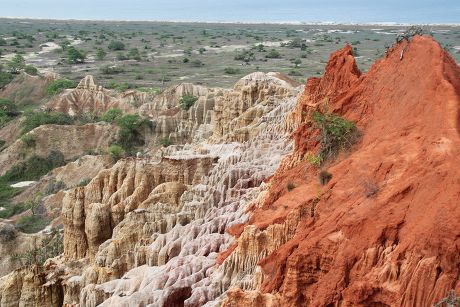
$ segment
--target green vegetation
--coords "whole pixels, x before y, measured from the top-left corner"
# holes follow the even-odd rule
[[[23,212],[29,209],[28,205],[24,203],[22,203],[11,205],[12,204],[3,203],[2,206],[4,206],[5,210],[0,211],[0,218],[8,218],[15,215]],[[7,197],[4,197],[8,199],[8,200],[16,195],[21,191],[20,189],[10,188],[13,192],[10,193],[12,194]],[[5,187],[0,183],[0,194],[3,196],[7,196],[6,194]],[[0,200],[1,201],[5,199]]]
[[[67,62],[70,64],[76,64],[83,63],[86,57],[85,53],[83,51],[79,50],[72,46],[71,46],[67,48]]]
[[[269,59],[276,59],[281,58],[281,56],[280,52],[279,52],[275,49],[271,49],[265,57]]]
[[[66,114],[58,112],[31,111],[25,113],[25,117],[21,124],[22,129],[21,134],[25,134],[37,127],[47,124],[66,125],[70,125],[74,123],[74,119]]]
[[[12,260],[16,261],[20,261],[22,265],[43,265],[47,259],[55,257],[63,253],[63,234],[57,229],[53,228],[50,235],[42,241],[40,245],[36,248],[31,249],[23,253],[18,253],[11,256]]]
[[[30,75],[34,76],[38,75],[38,69],[31,65],[26,65],[24,69],[24,72]]]
[[[313,121],[315,125],[320,131],[319,142],[320,140],[320,150],[319,154],[322,162],[336,155],[341,150],[350,148],[357,140],[359,136],[359,133],[354,123],[332,113],[326,113],[324,114],[317,111],[313,113]]]
[[[236,74],[240,74],[241,72],[241,70],[237,68],[228,67],[224,69],[224,72],[227,74],[233,75]]]
[[[7,99],[1,99],[0,97],[0,126],[3,126],[8,122],[20,114],[17,108],[16,104],[14,104],[11,100]]]
[[[8,72],[2,71],[0,68],[0,89],[2,89],[7,85],[14,79],[14,75]]]
[[[198,99],[198,97],[188,94],[183,96],[182,97],[179,102],[180,105],[183,110],[189,110],[194,104]]]
[[[16,228],[25,233],[35,233],[43,229],[49,224],[49,220],[46,218],[40,215],[27,215],[29,216],[24,216],[19,219],[16,224]]]
[[[37,180],[54,168],[61,166],[65,164],[64,155],[59,151],[51,151],[49,155],[45,157],[34,155],[26,160],[15,165],[1,177],[0,181],[5,181],[9,183],[24,181]]]
[[[20,138],[25,144],[28,148],[35,147],[36,143],[36,139],[35,135],[31,134],[32,133],[29,133],[22,135]]]
[[[112,144],[107,150],[107,151],[115,161],[119,160],[121,158],[125,155],[125,151],[124,150],[121,146],[114,144]]]
[[[161,139],[160,140],[159,142],[161,146],[166,147],[170,146],[172,143],[169,137],[165,137]]]
[[[80,180],[80,181],[77,186],[80,187],[86,186],[91,180],[91,178],[87,178]]]
[[[25,60],[23,56],[19,54],[18,54],[14,56],[11,61],[8,62],[8,67],[11,73],[16,74],[20,72],[25,66]]]
[[[149,126],[149,121],[140,117],[139,115],[135,114],[130,114],[120,117],[117,121],[117,125],[119,126],[119,130],[117,144],[121,146],[125,151],[132,154],[136,146],[140,146],[144,145],[144,141],[143,137],[142,128]]]
[[[108,110],[99,118],[103,121],[110,123],[115,123],[123,114],[122,110],[117,108],[113,108]]]
[[[101,48],[97,48],[96,51],[96,59],[100,61],[104,60],[105,56],[106,58],[107,53]]]
[[[64,89],[74,88],[78,85],[73,81],[65,79],[58,79],[49,83],[46,90],[46,94],[51,95],[55,95],[61,93]]]
[[[250,50],[242,49],[244,50],[238,51],[234,58],[235,60],[242,61],[247,63],[255,60],[255,53]]]
[[[123,42],[119,41],[112,41],[108,46],[109,49],[112,50],[118,51],[119,50],[124,50],[125,48],[125,44]]]

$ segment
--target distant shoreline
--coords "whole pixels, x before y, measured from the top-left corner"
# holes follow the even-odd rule
[[[24,21],[55,21],[96,22],[124,22],[128,23],[141,22],[146,23],[150,22],[155,23],[183,23],[206,24],[228,24],[245,25],[243,24],[252,25],[300,25],[298,26],[307,25],[330,26],[340,25],[347,26],[385,26],[389,27],[394,26],[410,26],[414,25],[427,26],[452,26],[450,27],[460,26],[460,23],[409,23],[387,22],[363,22],[357,23],[351,22],[347,23],[343,22],[321,21],[275,21],[277,22],[269,21],[202,21],[180,20],[132,20],[110,19],[78,19],[70,18],[72,19],[48,18],[15,17],[4,17],[0,16],[1,19]]]

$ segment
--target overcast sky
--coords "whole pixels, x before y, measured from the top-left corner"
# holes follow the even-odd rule
[[[82,0],[0,0],[0,16],[7,17],[18,17],[72,19],[103,19],[132,20],[179,20],[202,21],[296,21],[369,22],[398,22],[421,23],[460,23],[460,0],[381,0],[377,1],[363,0],[231,0]]]

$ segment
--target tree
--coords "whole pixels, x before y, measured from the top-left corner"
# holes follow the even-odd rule
[[[123,114],[122,110],[117,108],[113,108],[108,110],[101,116],[101,120],[106,122],[113,123],[117,121]]]
[[[199,54],[202,55],[206,50],[206,49],[202,47],[198,49]]]
[[[296,68],[303,62],[299,59],[295,59],[293,62],[293,63],[295,66]]]
[[[16,74],[25,67],[25,61],[24,57],[19,54],[16,54],[8,64],[8,66],[10,70],[10,72]]]
[[[275,49],[271,49],[267,55],[264,57],[269,58],[273,58],[271,59],[277,58],[281,58],[281,54]]]
[[[67,48],[67,61],[70,65],[71,64],[83,63],[86,57],[84,53],[81,51],[72,46],[71,46]]]
[[[120,50],[124,50],[125,48],[125,46],[123,42],[119,41],[112,41],[108,46],[109,49],[112,50],[116,50],[114,51]]]
[[[189,110],[194,104],[198,99],[198,97],[191,95],[183,95],[179,102],[180,105],[183,110]]]
[[[46,89],[46,94],[50,95],[54,95],[59,93],[66,89],[76,87],[77,85],[75,82],[67,79],[58,79],[49,83],[49,84]]]
[[[101,48],[97,48],[96,53],[96,59],[100,61],[104,59],[106,57],[107,53]]]
[[[24,70],[27,74],[32,75],[34,76],[38,74],[38,69],[31,65],[26,65],[24,69]]]

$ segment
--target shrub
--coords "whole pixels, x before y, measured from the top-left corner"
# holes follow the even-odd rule
[[[72,46],[71,46],[67,48],[67,62],[70,64],[74,64],[83,63],[86,57],[85,53],[83,51],[79,50]]]
[[[0,97],[0,126],[4,125],[15,117],[21,113],[19,112],[18,112],[16,104],[15,104],[11,101],[7,99],[1,99]]]
[[[86,186],[91,180],[91,178],[87,178],[80,180],[80,181],[77,186],[80,187]]]
[[[117,51],[118,50],[124,50],[125,48],[125,46],[123,42],[119,41],[112,41],[108,46],[109,49]]]
[[[114,81],[110,81],[106,86],[107,89],[113,89],[117,91],[122,92],[127,90],[133,87],[131,84],[125,82],[123,83],[118,83]]]
[[[281,58],[281,54],[275,49],[271,49],[265,57],[267,58],[274,59]]]
[[[123,148],[121,146],[114,144],[110,146],[109,147],[107,151],[109,151],[108,152],[115,161],[116,161],[123,157],[125,153]]]
[[[228,67],[224,69],[224,72],[227,74],[232,74],[230,75],[236,74],[240,74],[241,72],[241,70],[237,68]]]
[[[31,215],[29,216],[25,216],[18,220],[16,224],[16,228],[25,233],[35,233],[43,229],[48,225],[49,221],[45,217],[38,215]]]
[[[57,193],[59,191],[67,188],[64,182],[62,181],[54,181],[54,180],[50,182],[49,183],[44,191],[45,195],[49,195]]]
[[[183,110],[189,110],[194,104],[198,99],[198,97],[189,94],[182,96],[182,97],[179,102],[180,105]]]
[[[359,136],[359,133],[354,123],[332,113],[323,114],[317,111],[313,113],[313,122],[315,123],[316,127],[320,129],[320,134],[319,138],[320,144],[320,151],[319,155],[323,161],[336,155],[341,150],[349,148],[356,142]]]
[[[21,123],[22,131],[21,129],[21,134],[25,134],[37,127],[47,124],[66,125],[70,125],[74,123],[74,118],[71,117],[63,113],[55,112],[41,112],[43,111],[32,112],[34,111],[25,113],[25,119]]]
[[[288,192],[289,191],[291,191],[296,188],[295,184],[291,182],[290,181],[287,185]]]
[[[319,155],[314,155],[313,153],[309,152],[307,152],[304,157],[310,164],[314,166],[319,167],[323,161],[321,156]]]
[[[15,74],[17,73],[25,67],[25,60],[23,56],[19,54],[16,54],[12,59],[12,60],[7,63],[9,64],[7,64],[9,68],[11,73]]]
[[[167,137],[160,139],[160,141],[159,142],[161,146],[166,147],[170,146],[172,143],[169,137]]]
[[[101,116],[101,120],[109,123],[113,123],[117,121],[123,114],[122,110],[117,108],[112,108],[108,110]]]
[[[124,69],[120,67],[115,66],[111,66],[107,65],[100,68],[101,73],[106,75],[110,75],[122,73],[124,72]]]
[[[55,95],[60,93],[64,90],[70,88],[74,88],[78,85],[73,81],[65,79],[58,79],[49,83],[49,84],[46,89],[46,94],[51,95]]]
[[[36,139],[35,135],[31,134],[32,133],[28,133],[24,135],[22,135],[20,139],[25,143],[26,147],[31,148],[31,147],[35,147],[36,143]]]
[[[141,128],[146,127],[150,122],[146,119],[142,119],[139,115],[135,114],[129,114],[121,117],[117,120],[117,124],[120,128],[117,142],[125,151],[130,152],[134,149],[135,146],[140,146],[144,145],[144,141],[142,137]]]
[[[96,59],[100,61],[104,59],[106,57],[107,53],[101,48],[97,48],[96,51]]]
[[[5,174],[2,178],[8,182],[15,182],[31,180],[38,180],[42,176],[46,174],[51,170],[57,167],[64,165],[65,163],[64,157],[62,153],[58,151],[52,151],[47,157],[43,157],[36,155],[32,156],[25,161],[19,163],[14,166],[9,170]]]
[[[234,59],[239,61],[243,61],[247,63],[251,61],[255,60],[255,55],[252,51],[243,49],[242,51],[237,52],[237,53],[234,58]]]
[[[63,234],[57,230],[53,228],[50,235],[44,239],[38,247],[29,250],[24,253],[17,253],[11,256],[12,260],[19,261],[24,265],[43,265],[47,259],[55,257],[63,253]]]
[[[0,231],[0,242],[4,243],[9,242],[15,239],[17,235],[17,232],[13,225],[7,224],[5,224],[1,226]]]
[[[327,170],[322,170],[319,174],[319,180],[321,185],[326,185],[332,178],[332,174],[326,171]]]
[[[7,85],[14,79],[14,77],[12,73],[0,71],[0,89],[4,88]]]
[[[5,209],[1,211],[0,212],[0,218],[8,218],[23,212],[29,209],[28,205],[24,203],[14,204],[9,204],[4,201],[9,200],[9,198],[7,199],[2,197],[2,205]],[[9,189],[14,190],[14,187]],[[16,195],[11,195],[11,197],[15,196]]]
[[[36,76],[38,73],[38,69],[35,67],[31,65],[26,65],[24,69],[25,72],[30,75]]]

